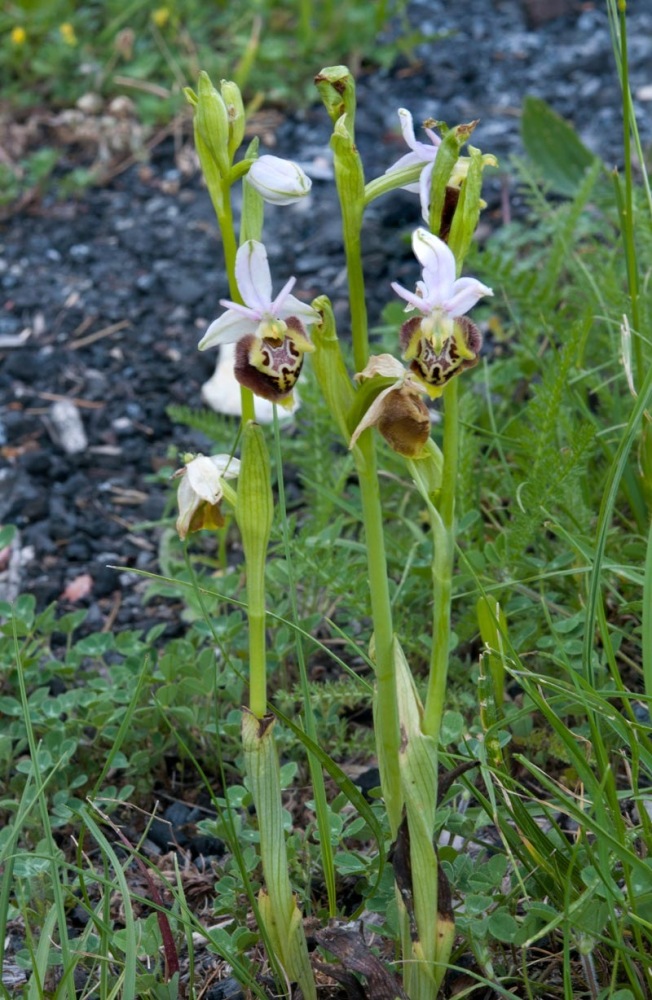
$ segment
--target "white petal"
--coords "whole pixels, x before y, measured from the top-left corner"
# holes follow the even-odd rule
[[[248,240],[237,250],[235,268],[235,276],[239,291],[245,305],[256,310],[261,318],[263,313],[269,310],[272,299],[272,282],[266,249],[262,243],[252,240]]]
[[[239,475],[240,469],[240,461],[236,458],[227,454],[217,454],[219,455],[210,456],[209,459],[218,471],[219,475],[226,479],[235,478]]]
[[[177,497],[179,509],[179,514],[176,523],[176,529],[181,539],[184,540],[188,532],[193,515],[201,503],[201,499],[197,495],[189,482],[185,474],[179,483]]]
[[[423,267],[423,280],[428,292],[428,300],[431,306],[442,303],[448,299],[452,292],[452,287],[455,280],[456,265],[454,256],[447,244],[423,228],[419,228],[414,232],[412,242],[415,255]]]
[[[386,353],[376,356],[371,356],[365,368],[355,376],[357,379],[364,378],[370,378],[376,376],[402,378],[406,373],[404,366],[392,355]]]
[[[476,279],[466,276],[455,281],[451,289],[452,293],[445,303],[444,308],[451,317],[460,317],[469,311],[482,296],[493,295],[493,290]]]
[[[377,423],[381,415],[384,401],[387,395],[396,389],[397,384],[393,384],[379,393],[367,410],[361,421],[353,432],[349,446],[349,450],[353,448],[363,431]]]
[[[278,205],[286,205],[294,202],[304,197],[309,193],[312,183],[301,167],[294,162],[270,155],[264,155],[255,160],[246,176],[248,181],[261,195],[267,202]]]
[[[426,312],[429,311],[423,297],[412,292],[402,286],[396,282],[392,282],[391,286],[395,293],[405,300],[409,305],[409,309],[417,309],[422,312]],[[419,286],[424,283],[419,282]]]
[[[235,343],[244,336],[255,331],[257,323],[239,315],[232,310],[227,310],[224,314],[212,322],[198,345],[199,350],[204,350],[211,347]]]
[[[432,180],[432,174],[434,167],[434,161],[426,166],[421,173],[418,187],[420,198],[422,217],[428,226],[430,219],[429,214]]]
[[[187,464],[185,478],[199,498],[211,504],[217,503],[223,494],[219,471],[211,458],[206,456],[200,455]]]
[[[406,143],[412,150],[416,150],[417,142],[414,131],[413,122],[413,118],[410,112],[407,109],[399,108],[398,113],[402,135]]]
[[[281,309],[278,314],[279,318],[284,319],[290,316],[298,318],[305,326],[309,326],[320,321],[321,317],[319,313],[308,304],[300,300],[292,295],[288,295],[285,299]]]
[[[387,174],[419,164],[423,162],[421,157],[415,152],[411,152],[404,155],[385,171]],[[415,190],[419,189],[417,183],[409,185],[410,189],[414,188]]]

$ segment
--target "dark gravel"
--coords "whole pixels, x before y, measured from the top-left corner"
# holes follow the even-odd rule
[[[4,598],[22,590],[35,594],[41,607],[53,600],[68,609],[67,585],[88,573],[93,585],[76,605],[90,607],[90,627],[100,628],[112,614],[120,627],[146,627],[162,619],[174,633],[178,608],[162,601],[142,608],[140,578],[108,568],[109,563],[155,571],[159,530],[133,531],[138,522],[158,519],[165,510],[167,488],[148,482],[157,469],[169,464],[168,449],[180,452],[201,446],[199,437],[170,423],[165,410],[170,403],[200,405],[200,386],[211,373],[216,355],[197,353],[196,343],[227,292],[214,216],[199,177],[181,173],[171,140],[154,148],[149,164],[133,167],[75,202],[61,202],[50,196],[0,225],[0,523],[16,523],[21,533],[8,571],[6,553],[0,557]],[[409,10],[410,21],[425,32],[448,31],[448,39],[418,48],[419,63],[362,76],[359,82],[358,141],[370,177],[382,171],[406,151],[396,131],[398,106],[410,108],[417,122],[432,115],[452,123],[481,118],[473,143],[500,156],[503,173],[488,186],[488,224],[501,225],[501,190],[512,153],[520,153],[519,112],[524,94],[541,95],[575,124],[585,142],[611,166],[620,160],[619,92],[603,5],[583,3],[580,9],[534,27],[518,0],[466,0],[462,3],[415,0]],[[329,121],[318,105],[279,122],[272,152],[298,159],[315,179],[308,203],[268,212],[268,248],[277,285],[296,273],[304,297],[329,292],[342,319],[347,315],[338,212],[328,154]],[[366,224],[364,251],[370,286],[370,313],[373,321],[391,294],[388,286],[398,262],[409,254],[396,234],[420,222],[417,198],[402,193],[372,206]],[[652,36],[652,3],[630,4],[630,53],[633,91],[644,141],[651,139],[649,41]],[[88,446],[68,456],[57,437],[51,405],[58,397],[75,402]],[[23,331],[30,331],[20,348],[1,346]]]

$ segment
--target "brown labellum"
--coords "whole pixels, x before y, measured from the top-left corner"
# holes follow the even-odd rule
[[[419,455],[430,435],[431,424],[429,411],[420,394],[409,386],[402,386],[388,394],[384,401],[382,412],[377,423],[378,430],[394,450],[411,459]]]

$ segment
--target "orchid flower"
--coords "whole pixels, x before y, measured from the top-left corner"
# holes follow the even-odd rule
[[[176,522],[176,529],[181,539],[185,539],[188,533],[204,528],[217,527],[225,522],[218,507],[225,490],[223,479],[234,478],[239,474],[240,466],[239,460],[225,454],[207,457],[203,455],[187,456],[184,466],[175,472],[174,477],[180,479],[177,497],[179,509],[179,515]]]
[[[440,395],[446,382],[461,370],[475,365],[481,345],[480,330],[464,316],[482,296],[493,295],[492,290],[476,279],[468,277],[456,278],[456,264],[454,254],[444,242],[423,228],[417,228],[412,237],[413,250],[422,267],[422,280],[418,281],[414,293],[395,282],[391,284],[394,291],[407,302],[406,312],[417,310],[422,315],[408,320],[401,329],[400,340],[404,359],[412,362],[412,371],[425,383],[432,398]]]
[[[235,277],[244,304],[220,299],[227,312],[211,323],[199,346],[201,350],[220,345],[236,343],[235,376],[240,383],[267,400],[292,406],[291,393],[301,370],[304,353],[314,350],[305,329],[318,322],[319,314],[310,306],[290,294],[297,279],[293,277],[288,280],[276,297],[272,299],[272,282],[266,249],[262,243],[250,239],[237,250],[235,265]]]
[[[430,144],[419,141],[415,137],[412,114],[407,110],[401,107],[398,112],[403,137],[411,152],[405,154],[384,173],[391,173],[422,162],[423,167],[418,181],[405,185],[404,189],[413,192],[419,192],[424,222],[428,220],[432,174],[441,139],[433,129],[425,127],[426,134],[430,140]]]
[[[430,435],[431,423],[428,409],[422,398],[424,387],[399,361],[389,354],[382,354],[370,358],[364,370],[354,376],[359,381],[379,377],[396,379],[392,384],[380,391],[367,410],[352,435],[349,447],[353,448],[361,434],[370,427],[376,426],[394,450],[409,458],[419,457]]]
[[[279,205],[287,205],[299,200],[310,193],[312,182],[299,165],[291,161],[270,155],[263,155],[254,161],[245,177],[247,182],[251,184],[268,203]]]

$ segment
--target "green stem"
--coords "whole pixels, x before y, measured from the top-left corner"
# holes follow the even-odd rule
[[[390,600],[381,503],[376,464],[375,448],[371,429],[362,435],[354,452],[360,487],[368,564],[370,598],[374,631],[376,679],[376,703],[374,723],[384,798],[392,835],[396,836],[402,813],[402,797],[399,761],[400,740],[393,643],[392,609]]]
[[[626,12],[626,3],[619,2],[619,12],[621,53],[620,70],[622,77],[623,147],[624,157],[625,187],[625,203],[622,212],[622,231],[627,269],[627,273],[632,315],[632,325],[634,332],[633,345],[636,367],[637,382],[641,382],[644,372],[643,344],[641,337],[639,301],[638,272],[634,234],[633,186],[631,144],[631,123],[633,115],[628,77],[628,58]]]
[[[398,758],[400,742],[393,646],[393,627],[383,527],[383,518],[376,463],[375,442],[370,430],[361,436],[354,453],[360,486],[368,563],[370,596],[374,633],[377,688],[375,719],[375,729],[384,798],[392,834],[396,835],[401,820],[402,797]],[[362,203],[346,197],[346,191],[340,189],[344,242],[348,276],[354,361],[357,372],[366,366],[369,352],[367,314],[361,248]]]
[[[455,541],[455,496],[458,465],[459,439],[459,415],[457,379],[453,378],[446,387],[443,398],[445,410],[443,449],[444,474],[439,503],[439,519],[432,518],[434,545],[432,569],[433,593],[433,639],[430,669],[423,724],[423,732],[438,739],[445,702],[451,628],[450,622]]]
[[[231,200],[231,184],[229,178],[225,178],[222,183],[221,200],[212,199],[215,209],[222,238],[224,258],[228,281],[230,296],[233,302],[242,303],[242,299],[237,284],[235,273],[235,262],[238,246],[235,233]],[[243,426],[250,420],[255,420],[254,398],[252,391],[242,386],[240,388],[241,398],[242,422]]]

